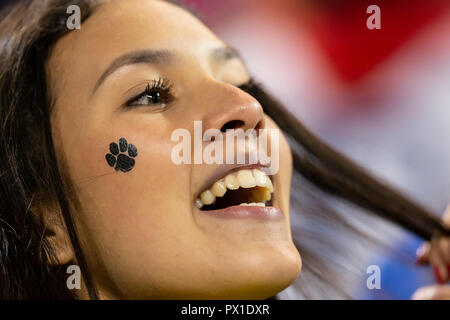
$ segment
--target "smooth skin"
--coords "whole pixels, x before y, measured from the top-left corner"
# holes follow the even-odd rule
[[[280,169],[275,177],[276,204],[286,214],[282,221],[259,221],[247,219],[217,219],[209,216],[194,206],[194,200],[208,179],[226,165],[175,165],[171,160],[171,150],[177,143],[170,140],[174,129],[185,128],[193,134],[193,120],[203,120],[203,129],[220,128],[229,121],[236,121],[242,129],[257,128],[277,128],[274,122],[264,114],[261,105],[252,97],[237,87],[249,80],[249,74],[240,58],[232,54],[216,54],[233,52],[195,17],[183,9],[164,1],[144,0],[106,0],[86,22],[57,42],[46,65],[50,93],[54,100],[51,122],[58,160],[66,178],[73,187],[76,200],[72,204],[82,244],[101,299],[262,299],[270,297],[287,287],[298,277],[301,269],[301,258],[292,241],[289,218],[289,197],[292,169],[291,153],[284,136],[280,143]],[[59,263],[76,263],[74,254],[54,203],[40,209],[47,224],[53,232],[49,239],[56,246]],[[168,79],[172,86],[173,101],[165,106],[149,104],[127,109],[125,103],[145,90],[146,86],[160,78]],[[135,167],[129,172],[116,171],[104,161],[111,142],[117,142],[122,136],[139,149]],[[120,56],[142,50],[165,52],[155,61],[122,66],[99,80],[111,64]],[[80,299],[87,298],[84,288],[76,293]]]

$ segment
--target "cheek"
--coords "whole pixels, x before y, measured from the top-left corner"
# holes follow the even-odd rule
[[[277,181],[277,196],[279,197],[280,205],[285,213],[289,215],[290,193],[293,165],[291,149],[285,136],[280,129],[272,119],[266,116],[265,120],[266,120],[268,130],[269,129],[276,129],[280,131],[279,138],[279,166]]]
[[[131,157],[128,150],[115,157],[110,151],[110,143],[116,143],[120,147],[119,139],[123,136],[108,135],[108,138],[99,139],[97,135],[81,140],[78,146],[79,152],[72,154],[69,162],[70,166],[71,180],[76,182],[75,191],[80,203],[83,226],[96,241],[112,243],[119,245],[151,241],[159,237],[161,233],[167,232],[168,226],[172,226],[189,215],[179,215],[185,209],[190,209],[189,192],[189,171],[186,167],[174,165],[170,158],[172,143],[165,138],[148,134],[141,130],[118,130],[118,132],[129,132],[122,137],[137,148],[137,156]],[[134,161],[134,166],[125,168],[126,164],[119,165],[119,170],[115,170],[116,164],[112,167],[107,163],[106,154],[113,155],[117,162],[121,154]]]
[[[283,134],[280,139],[280,169],[279,173],[280,177],[280,184],[279,188],[280,194],[282,198],[283,207],[286,208],[286,213],[289,214],[290,202],[291,183],[292,175],[292,153],[289,144]]]
[[[105,154],[109,152],[109,145],[116,137],[104,139],[100,142],[81,144],[80,149],[84,151],[74,156],[71,168],[74,176],[86,182],[77,185],[76,192],[81,204],[80,217],[80,236],[88,249],[87,256],[88,262],[95,271],[94,276],[105,286],[112,283],[120,287],[130,296],[157,293],[161,283],[166,283],[168,288],[175,287],[181,283],[185,283],[186,279],[179,279],[179,275],[185,273],[195,275],[201,267],[196,261],[202,261],[204,253],[194,250],[200,247],[206,247],[203,236],[199,233],[192,217],[192,207],[193,203],[190,190],[190,165],[175,165],[171,159],[171,152],[174,144],[167,139],[170,135],[144,134],[142,130],[131,131],[123,137],[136,146],[138,151],[134,168],[128,172],[116,171],[106,163]],[[201,279],[193,277],[195,283],[202,283]],[[188,267],[179,261],[187,261]]]
[[[278,166],[279,170],[278,172],[283,183],[283,185],[287,185],[290,186],[291,179],[292,173],[292,163],[293,165],[292,156],[292,152],[288,142],[285,136],[282,131],[273,120],[269,117],[265,115],[266,127],[269,131],[273,129],[279,130],[279,146],[278,150],[279,156],[278,155],[279,162]]]

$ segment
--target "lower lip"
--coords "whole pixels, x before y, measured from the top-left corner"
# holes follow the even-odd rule
[[[269,207],[247,206],[233,206],[218,210],[204,211],[200,211],[210,216],[221,218],[233,219],[234,218],[248,219],[267,220],[280,220],[284,218],[284,215],[280,208],[274,207]]]

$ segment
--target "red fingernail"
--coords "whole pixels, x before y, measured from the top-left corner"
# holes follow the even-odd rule
[[[444,282],[443,278],[442,277],[438,268],[439,267],[435,267],[433,268],[434,270],[435,277],[438,282],[438,283],[443,284]]]

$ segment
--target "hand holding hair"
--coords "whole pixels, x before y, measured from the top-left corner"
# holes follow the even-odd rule
[[[417,251],[417,264],[421,265],[426,264],[432,264],[434,272],[437,282],[441,284],[448,282],[450,279],[450,237],[446,236],[435,236],[432,240],[424,243]],[[450,204],[446,210],[442,218],[443,223],[450,226]]]

